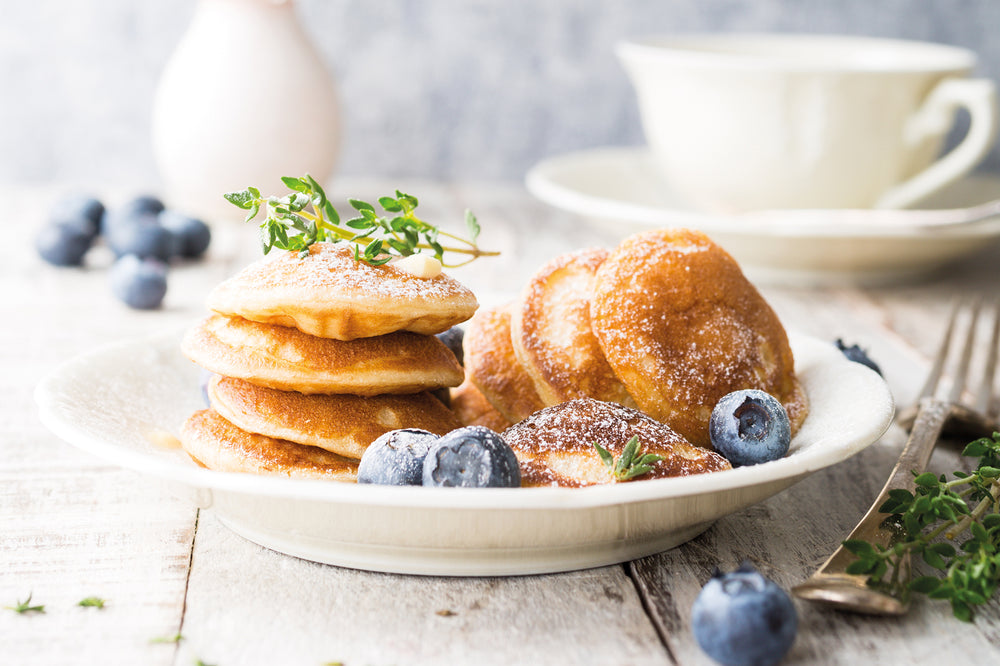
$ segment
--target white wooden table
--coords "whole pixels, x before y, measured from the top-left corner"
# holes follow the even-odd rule
[[[904,438],[895,426],[879,442],[852,459],[813,476],[768,501],[722,519],[701,536],[672,551],[621,566],[546,576],[469,579],[396,576],[319,565],[267,551],[231,533],[212,515],[171,496],[158,482],[81,453],[45,430],[36,416],[31,393],[38,378],[66,359],[103,343],[187,325],[205,313],[203,298],[212,286],[258,255],[251,227],[234,225],[218,229],[207,261],[173,268],[164,309],[153,312],[130,311],[113,299],[107,286],[106,256],[95,255],[87,270],[58,270],[42,264],[26,241],[48,202],[41,192],[7,190],[6,242],[0,247],[0,415],[0,607],[32,596],[46,611],[22,615],[0,609],[0,663],[7,664],[273,664],[708,664],[689,631],[690,605],[715,566],[730,570],[747,558],[786,589],[806,578],[850,529],[880,488]],[[823,337],[861,343],[881,365],[899,404],[911,401],[939,337],[949,300],[956,292],[998,293],[1000,251],[992,249],[934,282],[890,288],[763,289],[788,327]],[[398,187],[419,196],[427,220],[460,222],[463,208],[473,208],[484,227],[482,245],[503,251],[502,259],[484,260],[454,274],[477,292],[513,291],[545,260],[564,250],[612,242],[571,216],[559,214],[513,186],[354,182],[332,187],[336,197],[373,197]],[[1000,663],[1000,603],[990,602],[971,625],[954,620],[946,603],[918,600],[906,618],[876,619],[830,611],[797,601],[801,630],[786,663],[885,664]],[[953,453],[940,452],[931,466],[948,473],[958,464]],[[77,607],[89,595],[107,600],[103,609]]]

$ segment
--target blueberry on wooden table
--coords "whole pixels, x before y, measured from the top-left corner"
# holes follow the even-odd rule
[[[158,221],[161,226],[172,234],[173,244],[171,256],[193,259],[199,258],[207,249],[211,240],[211,234],[209,226],[201,220],[169,209],[161,212],[158,217]]]
[[[133,309],[155,309],[161,305],[167,289],[167,266],[162,262],[149,258],[141,258],[132,254],[128,254],[116,260],[110,271],[110,282],[113,295]]]
[[[700,647],[714,660],[725,666],[769,666],[778,663],[792,646],[797,631],[798,619],[794,605],[788,594],[773,582],[762,576],[750,563],[744,563],[735,572],[723,573],[717,570],[703,588],[694,602],[691,621],[693,634]]]
[[[105,211],[103,203],[95,197],[88,195],[70,195],[59,200],[50,211],[49,224],[66,224],[77,227],[86,235],[93,239],[99,234],[101,221]]]
[[[92,196],[74,195],[59,200],[50,211],[46,224],[39,231],[35,238],[36,249],[43,260],[55,266],[81,266],[86,255],[98,234],[100,221],[104,213],[104,205]]]
[[[385,433],[376,439],[365,451],[359,463],[357,482],[361,484],[400,485],[421,485],[422,481],[424,459],[432,445],[438,440],[438,436],[423,429],[399,429]]]
[[[709,421],[709,433],[712,444],[716,451],[725,457],[735,466],[753,465],[778,459],[786,454],[790,445],[791,435],[790,423],[784,406],[775,398],[764,391],[750,389],[735,391],[726,395],[716,404]]]
[[[74,224],[65,222],[60,222],[52,224],[47,224],[39,231],[35,238],[35,247],[40,257],[50,264],[57,266],[82,266],[85,255],[92,245],[94,237],[88,234],[85,230]]]
[[[483,426],[469,426],[452,431],[438,439],[427,454],[423,467],[423,485],[443,487],[520,487],[520,472],[517,459],[509,445],[495,432]]]
[[[127,218],[119,219],[117,213],[111,217],[116,220],[106,227],[105,238],[108,245],[118,257],[131,254],[144,258],[152,257],[165,262],[170,259],[176,247],[173,234],[159,223],[158,214],[150,213],[138,214]]]

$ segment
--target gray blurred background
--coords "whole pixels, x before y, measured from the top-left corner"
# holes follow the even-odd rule
[[[336,79],[343,106],[343,142],[337,173],[345,175],[520,181],[528,167],[546,157],[597,146],[639,144],[643,141],[632,91],[613,54],[613,44],[623,37],[662,32],[743,31],[846,33],[928,40],[967,47],[980,54],[979,74],[1000,81],[1000,0],[425,0],[297,0],[298,13]],[[151,100],[158,76],[193,14],[196,0],[0,0],[0,181],[14,184],[56,182],[95,187],[157,187],[159,183],[149,139]],[[1000,171],[1000,149],[995,149],[982,169]]]

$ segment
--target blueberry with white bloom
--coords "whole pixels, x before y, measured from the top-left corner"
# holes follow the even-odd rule
[[[428,453],[423,465],[423,486],[470,487],[520,487],[520,468],[512,449],[499,434],[483,426],[468,426],[453,431],[439,438]]]
[[[788,594],[773,582],[764,577],[747,562],[734,571],[724,574],[717,570],[699,593],[692,608],[692,629],[699,646],[714,660],[725,666],[770,666],[778,663],[792,646],[797,632],[798,620],[794,604]]]
[[[790,422],[784,406],[775,398],[764,391],[750,389],[735,391],[726,395],[716,405],[709,420],[709,434],[713,448],[736,466],[752,465],[779,459],[789,450],[791,436]]]
[[[422,479],[424,459],[432,445],[438,440],[438,436],[425,430],[412,428],[389,431],[380,436],[366,449],[359,463],[357,481],[361,484],[400,485],[421,485]]]
[[[116,297],[130,307],[136,309],[154,309],[160,307],[167,290],[167,264],[154,259],[143,259],[135,255],[127,254],[116,261],[110,271],[110,281],[112,291]]]

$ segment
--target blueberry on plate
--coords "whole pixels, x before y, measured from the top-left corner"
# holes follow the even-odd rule
[[[161,305],[167,289],[167,265],[155,259],[144,259],[132,254],[128,254],[116,260],[110,271],[111,289],[115,296],[131,308],[138,309],[155,309]]]
[[[463,348],[464,334],[464,330],[458,326],[454,326],[441,333],[438,333],[436,337],[444,343],[454,354],[459,363],[464,365],[464,352]]]
[[[453,431],[439,438],[427,454],[423,466],[423,486],[469,487],[520,487],[520,472],[518,462],[512,450],[499,434],[483,426],[468,426]]]
[[[164,262],[170,259],[176,246],[171,232],[159,224],[157,216],[153,214],[147,214],[134,218],[128,222],[115,223],[107,229],[106,236],[107,244],[118,257],[130,254],[143,258],[154,258]]]
[[[421,485],[422,479],[424,459],[432,445],[438,440],[438,436],[425,430],[417,429],[399,429],[385,433],[379,437],[366,449],[359,463],[357,482],[363,484],[398,485]]]
[[[57,266],[81,266],[85,255],[92,245],[94,237],[78,225],[64,222],[46,224],[35,237],[35,247],[41,258],[50,264]]]
[[[838,349],[843,353],[845,357],[852,361],[862,364],[870,368],[880,375],[882,375],[880,368],[875,362],[871,360],[867,353],[856,344],[848,346],[839,337],[835,342]]]
[[[207,224],[201,220],[170,210],[165,210],[158,215],[159,224],[173,235],[174,244],[173,255],[191,259],[199,258],[207,249],[211,240],[211,232]]]
[[[748,563],[744,563],[736,571],[724,574],[717,570],[701,590],[692,607],[692,629],[699,646],[714,660],[725,666],[766,666],[777,664],[786,654],[794,642],[798,623],[795,607],[788,594],[773,582],[764,577]]]
[[[731,392],[720,399],[713,410],[709,423],[710,439],[715,450],[725,457],[735,466],[752,465],[778,459],[787,453],[791,438],[790,423],[784,406],[775,398],[764,391],[750,389]]]

